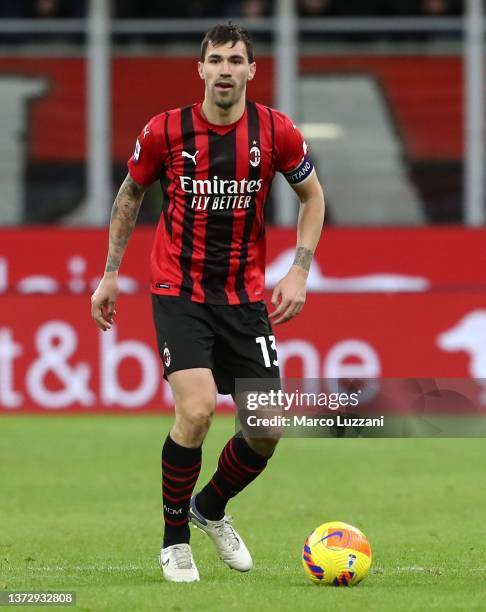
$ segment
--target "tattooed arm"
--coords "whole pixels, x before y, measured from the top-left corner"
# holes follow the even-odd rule
[[[275,324],[282,323],[299,314],[304,305],[306,296],[306,283],[314,252],[319,240],[323,224],[325,208],[323,192],[315,171],[304,183],[292,185],[300,200],[300,207],[297,228],[297,243],[296,252],[293,264],[287,275],[276,285],[272,297],[272,303],[276,309],[269,316]]]
[[[128,174],[120,188],[112,208],[109,236],[109,250],[106,264],[105,273],[113,272],[117,272],[132,232],[135,226],[139,210],[146,188],[138,184]]]
[[[146,188],[133,180],[128,174],[120,188],[115,200],[112,210],[109,233],[109,247],[104,275],[91,299],[91,314],[99,328],[105,331],[111,328],[115,311],[115,306],[118,294],[118,287],[117,274],[131,234],[136,224],[138,213]]]

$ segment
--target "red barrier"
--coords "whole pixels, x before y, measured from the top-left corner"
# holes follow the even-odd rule
[[[359,230],[330,229],[325,232],[309,282],[310,290],[304,312],[291,322],[275,328],[283,376],[302,377],[465,377],[486,378],[486,230],[445,229]],[[102,268],[106,253],[106,230],[0,230],[0,411],[91,411],[100,409],[117,411],[169,409],[171,402],[167,385],[161,382],[161,368],[155,344],[148,293],[148,260],[153,229],[140,228],[135,232],[122,268],[122,284],[126,295],[120,295],[116,329],[102,334],[90,319],[89,290]],[[295,231],[271,229],[268,233],[268,279],[270,286],[284,274],[291,263],[295,240]],[[51,295],[25,294],[37,290]]]
[[[318,250],[310,281],[310,290],[318,292],[380,291],[384,289],[413,291],[440,290],[464,291],[486,286],[486,231],[459,228],[381,229],[348,229],[326,228]],[[43,229],[0,230],[0,293],[40,291],[46,293],[87,293],[102,273],[107,250],[107,230]],[[143,292],[149,284],[149,257],[155,229],[150,227],[138,227],[134,233],[122,266],[123,289],[126,293]],[[292,262],[295,242],[295,230],[268,228],[267,233],[267,276],[270,286],[287,271]]]
[[[1,297],[0,354],[0,411],[77,411],[90,412],[99,409],[121,411],[168,409],[172,403],[166,382],[161,386],[160,367],[152,325],[149,297],[121,296],[117,309],[117,326],[109,332],[101,333],[90,320],[88,296],[5,296]],[[293,321],[275,328],[282,375],[289,377],[324,378],[343,377],[448,377],[471,376],[486,378],[486,292],[481,294],[333,295],[310,295],[303,313]]]

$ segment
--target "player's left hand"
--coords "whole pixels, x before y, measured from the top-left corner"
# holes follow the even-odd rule
[[[305,303],[306,295],[306,290],[307,272],[298,266],[293,266],[286,276],[278,282],[274,289],[272,296],[271,301],[275,309],[269,316],[274,324],[278,324],[286,322],[301,312]]]

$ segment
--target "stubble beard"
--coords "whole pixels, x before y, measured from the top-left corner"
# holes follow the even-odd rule
[[[235,103],[235,101],[225,101],[221,100],[221,101],[216,100],[215,103],[218,107],[224,110],[227,110],[231,108]]]
[[[218,93],[219,92],[215,92],[214,101],[217,106],[223,110],[228,110],[238,102],[241,98],[242,92],[236,92],[236,95],[231,95],[231,98],[227,100],[219,98]],[[231,94],[235,94],[234,90]]]

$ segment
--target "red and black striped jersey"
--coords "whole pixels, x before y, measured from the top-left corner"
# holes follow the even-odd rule
[[[129,174],[137,183],[147,186],[160,179],[164,195],[164,205],[151,254],[151,288],[154,293],[165,295],[186,295],[194,301],[215,304],[238,304],[263,300],[265,256],[264,206],[276,171],[283,172],[291,184],[307,179],[312,170],[312,165],[306,154],[306,146],[302,135],[290,119],[276,110],[248,101],[243,116],[231,125],[210,124],[201,113],[201,103],[163,113],[152,118],[139,135],[134,152],[128,163]]]

